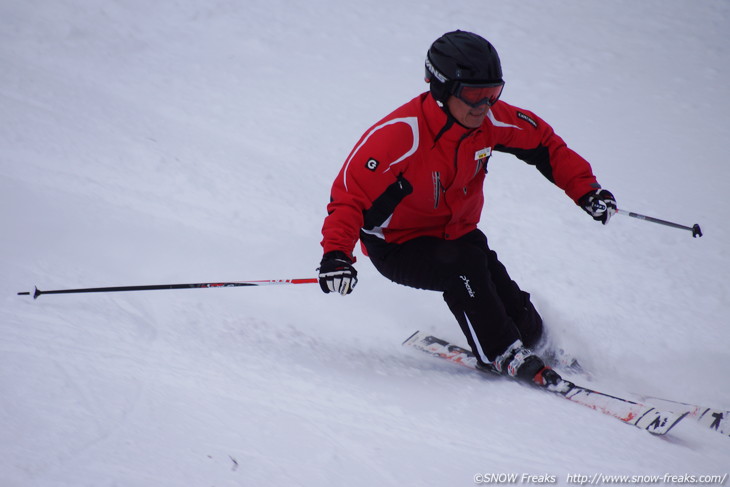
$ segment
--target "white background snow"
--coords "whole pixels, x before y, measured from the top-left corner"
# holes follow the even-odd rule
[[[478,473],[551,474],[564,485],[568,474],[727,474],[730,463],[730,440],[686,420],[661,439],[583,407],[505,380],[491,380],[400,345],[417,328],[464,345],[465,341],[439,294],[399,287],[379,275],[364,256],[359,259],[360,284],[348,298],[322,294],[317,285],[23,297],[18,290],[313,277],[321,255],[320,230],[332,181],[355,141],[371,124],[427,88],[422,78],[424,53],[435,38],[458,27],[490,38],[501,54],[506,81],[504,100],[539,113],[593,166],[603,186],[614,192],[621,208],[704,228],[704,237],[618,215],[603,228],[532,168],[504,153],[491,158],[482,228],[520,286],[532,293],[555,345],[576,356],[593,377],[578,379],[604,391],[635,398],[642,393],[730,409],[729,240],[730,2],[718,0],[506,1],[169,0],[161,1],[3,0],[0,11],[0,486],[470,486]]]

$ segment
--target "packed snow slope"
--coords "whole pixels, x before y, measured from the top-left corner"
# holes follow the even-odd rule
[[[400,287],[382,278],[362,255],[357,263],[361,283],[348,298],[322,294],[317,285],[27,297],[18,290],[313,277],[320,258],[320,230],[332,180],[364,129],[425,89],[422,60],[432,40],[457,27],[485,35],[501,53],[506,81],[504,100],[535,111],[593,165],[601,183],[615,194],[621,208],[687,224],[701,223],[705,237],[618,215],[603,228],[532,168],[504,153],[491,158],[482,228],[520,286],[530,291],[546,322],[552,343],[578,359],[592,376],[575,379],[617,395],[648,394],[730,409],[729,243],[730,127],[730,2],[716,0],[476,1],[192,0],[91,2],[80,0],[0,1],[0,391],[0,486],[469,486],[477,473],[551,474],[563,485],[571,474],[726,474],[730,464],[730,440],[686,420],[662,439],[582,407],[505,380],[491,380],[399,345],[418,328],[463,345],[465,341],[439,294]]]

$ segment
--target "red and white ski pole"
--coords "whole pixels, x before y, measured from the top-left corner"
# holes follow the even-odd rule
[[[660,224],[674,228],[686,230],[691,231],[693,238],[702,237],[702,232],[699,224],[695,224],[691,227],[668,221],[624,210],[618,209],[617,208],[616,213],[625,215],[642,220]]]
[[[18,292],[18,295],[32,295],[35,300],[41,295],[46,294],[63,294],[88,293],[139,291],[183,289],[216,288],[233,287],[256,286],[274,285],[305,284],[318,283],[318,278],[303,278],[300,279],[253,280],[249,281],[219,282],[175,284],[149,285],[129,286],[103,287],[88,288],[52,290],[42,291],[36,287],[34,292]]]

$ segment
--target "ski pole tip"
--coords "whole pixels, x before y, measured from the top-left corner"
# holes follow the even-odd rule
[[[704,236],[703,235],[700,227],[699,224],[694,224],[692,228],[692,234],[693,238],[700,237]]]
[[[37,299],[42,293],[37,287],[33,288],[35,289],[33,293],[29,292],[18,292],[17,295],[32,295],[33,297],[33,299]]]

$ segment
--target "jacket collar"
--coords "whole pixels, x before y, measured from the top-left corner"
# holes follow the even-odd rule
[[[470,133],[479,129],[469,129],[459,124],[433,97],[429,92],[427,92],[422,104],[425,121],[433,140],[438,136],[440,137],[435,142],[441,141],[448,142],[456,142],[460,140]]]

